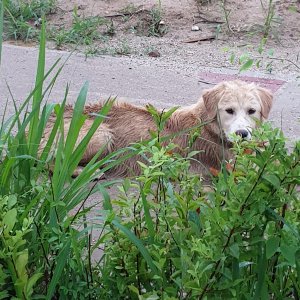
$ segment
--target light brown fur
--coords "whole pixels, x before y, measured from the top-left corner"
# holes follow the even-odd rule
[[[193,144],[192,150],[202,151],[194,157],[191,166],[194,172],[202,173],[211,167],[219,170],[221,161],[229,159],[230,155],[229,149],[231,144],[226,137],[217,120],[218,105],[221,101],[231,103],[239,99],[247,104],[247,96],[252,97],[252,102],[257,100],[259,102],[261,109],[259,117],[262,121],[267,118],[272,104],[272,96],[270,92],[253,84],[248,84],[241,81],[234,81],[221,83],[211,89],[205,90],[202,96],[197,103],[190,106],[182,107],[175,111],[167,122],[163,132],[163,136],[178,134],[173,140],[178,146],[178,152],[188,147],[189,136],[188,129],[195,127],[207,122],[207,124],[200,129],[200,135]],[[149,132],[157,129],[153,118],[146,108],[137,106],[127,103],[120,103],[116,102],[112,107],[109,113],[92,138],[89,144],[80,164],[84,166],[105,144],[105,150],[102,156],[140,141],[150,139]],[[133,157],[111,171],[111,175],[116,176],[122,176],[135,174],[139,173],[139,168],[137,162],[137,157]],[[92,125],[94,116],[92,114],[99,113],[102,107],[103,103],[98,103],[85,106],[84,112],[88,117],[81,130],[78,143],[82,140]],[[67,132],[70,124],[73,110],[72,106],[67,106],[64,114],[65,132]],[[44,142],[49,136],[55,119],[51,118],[47,126],[45,133]]]

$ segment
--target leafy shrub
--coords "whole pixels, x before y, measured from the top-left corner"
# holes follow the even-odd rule
[[[186,160],[172,153],[174,145],[162,146],[156,137],[143,149],[150,154],[148,166],[142,164],[143,174],[134,181],[125,180],[120,190],[121,196],[111,201],[116,216],[113,222],[108,222],[110,239],[106,239],[103,262],[101,269],[103,289],[102,299],[218,299],[222,297],[230,299],[282,299],[286,297],[298,297],[300,289],[299,257],[300,253],[299,201],[300,167],[300,143],[290,152],[286,149],[284,137],[281,132],[267,124],[255,132],[253,142],[238,142],[235,146],[236,161],[229,164],[213,179],[213,188],[211,192],[203,192],[203,185],[199,176],[190,174],[188,170],[191,154]]]

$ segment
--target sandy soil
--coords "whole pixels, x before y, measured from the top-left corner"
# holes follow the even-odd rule
[[[112,21],[115,29],[115,34],[104,41],[98,42],[94,47],[103,53],[128,52],[127,55],[139,57],[143,60],[148,59],[149,52],[158,51],[160,55],[159,60],[175,63],[179,61],[190,65],[201,62],[203,66],[216,67],[238,67],[237,58],[234,64],[228,61],[232,51],[238,57],[244,53],[250,53],[256,57],[267,56],[268,50],[262,55],[258,53],[257,49],[263,34],[264,23],[266,18],[269,0],[225,0],[229,23],[225,23],[224,12],[219,0],[161,0],[162,14],[162,22],[161,29],[166,31],[165,35],[158,37],[148,36],[148,29],[151,22],[151,10],[157,6],[158,0],[89,0],[67,1],[57,0],[58,7],[55,13],[49,17],[49,26],[60,28],[71,26],[73,13],[75,6],[79,15],[84,17],[93,16],[103,16]],[[271,23],[270,36],[266,49],[273,49],[275,59],[262,61],[261,70],[265,70],[267,65],[270,61],[272,65],[268,72],[292,73],[299,74],[299,68],[292,63],[299,65],[298,58],[300,51],[300,2],[296,0],[273,0],[275,7],[275,15]],[[190,29],[195,25],[199,27],[198,32]],[[63,46],[65,50],[71,46]],[[55,48],[53,43],[49,46]],[[87,49],[81,48],[82,52]]]

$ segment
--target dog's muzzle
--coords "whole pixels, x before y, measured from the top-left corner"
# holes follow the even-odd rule
[[[234,133],[237,135],[241,136],[242,139],[249,139],[250,135],[250,132],[248,130],[240,129],[242,130],[238,130]]]

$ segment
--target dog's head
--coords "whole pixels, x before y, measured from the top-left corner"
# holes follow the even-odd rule
[[[267,119],[272,105],[273,96],[268,90],[260,87],[252,83],[251,84],[238,80],[233,81],[223,82],[211,89],[205,90],[202,96],[208,117],[219,121],[220,126],[226,137],[229,141],[234,133],[241,136],[244,139],[251,139],[252,131],[256,126],[258,120],[263,121]]]

